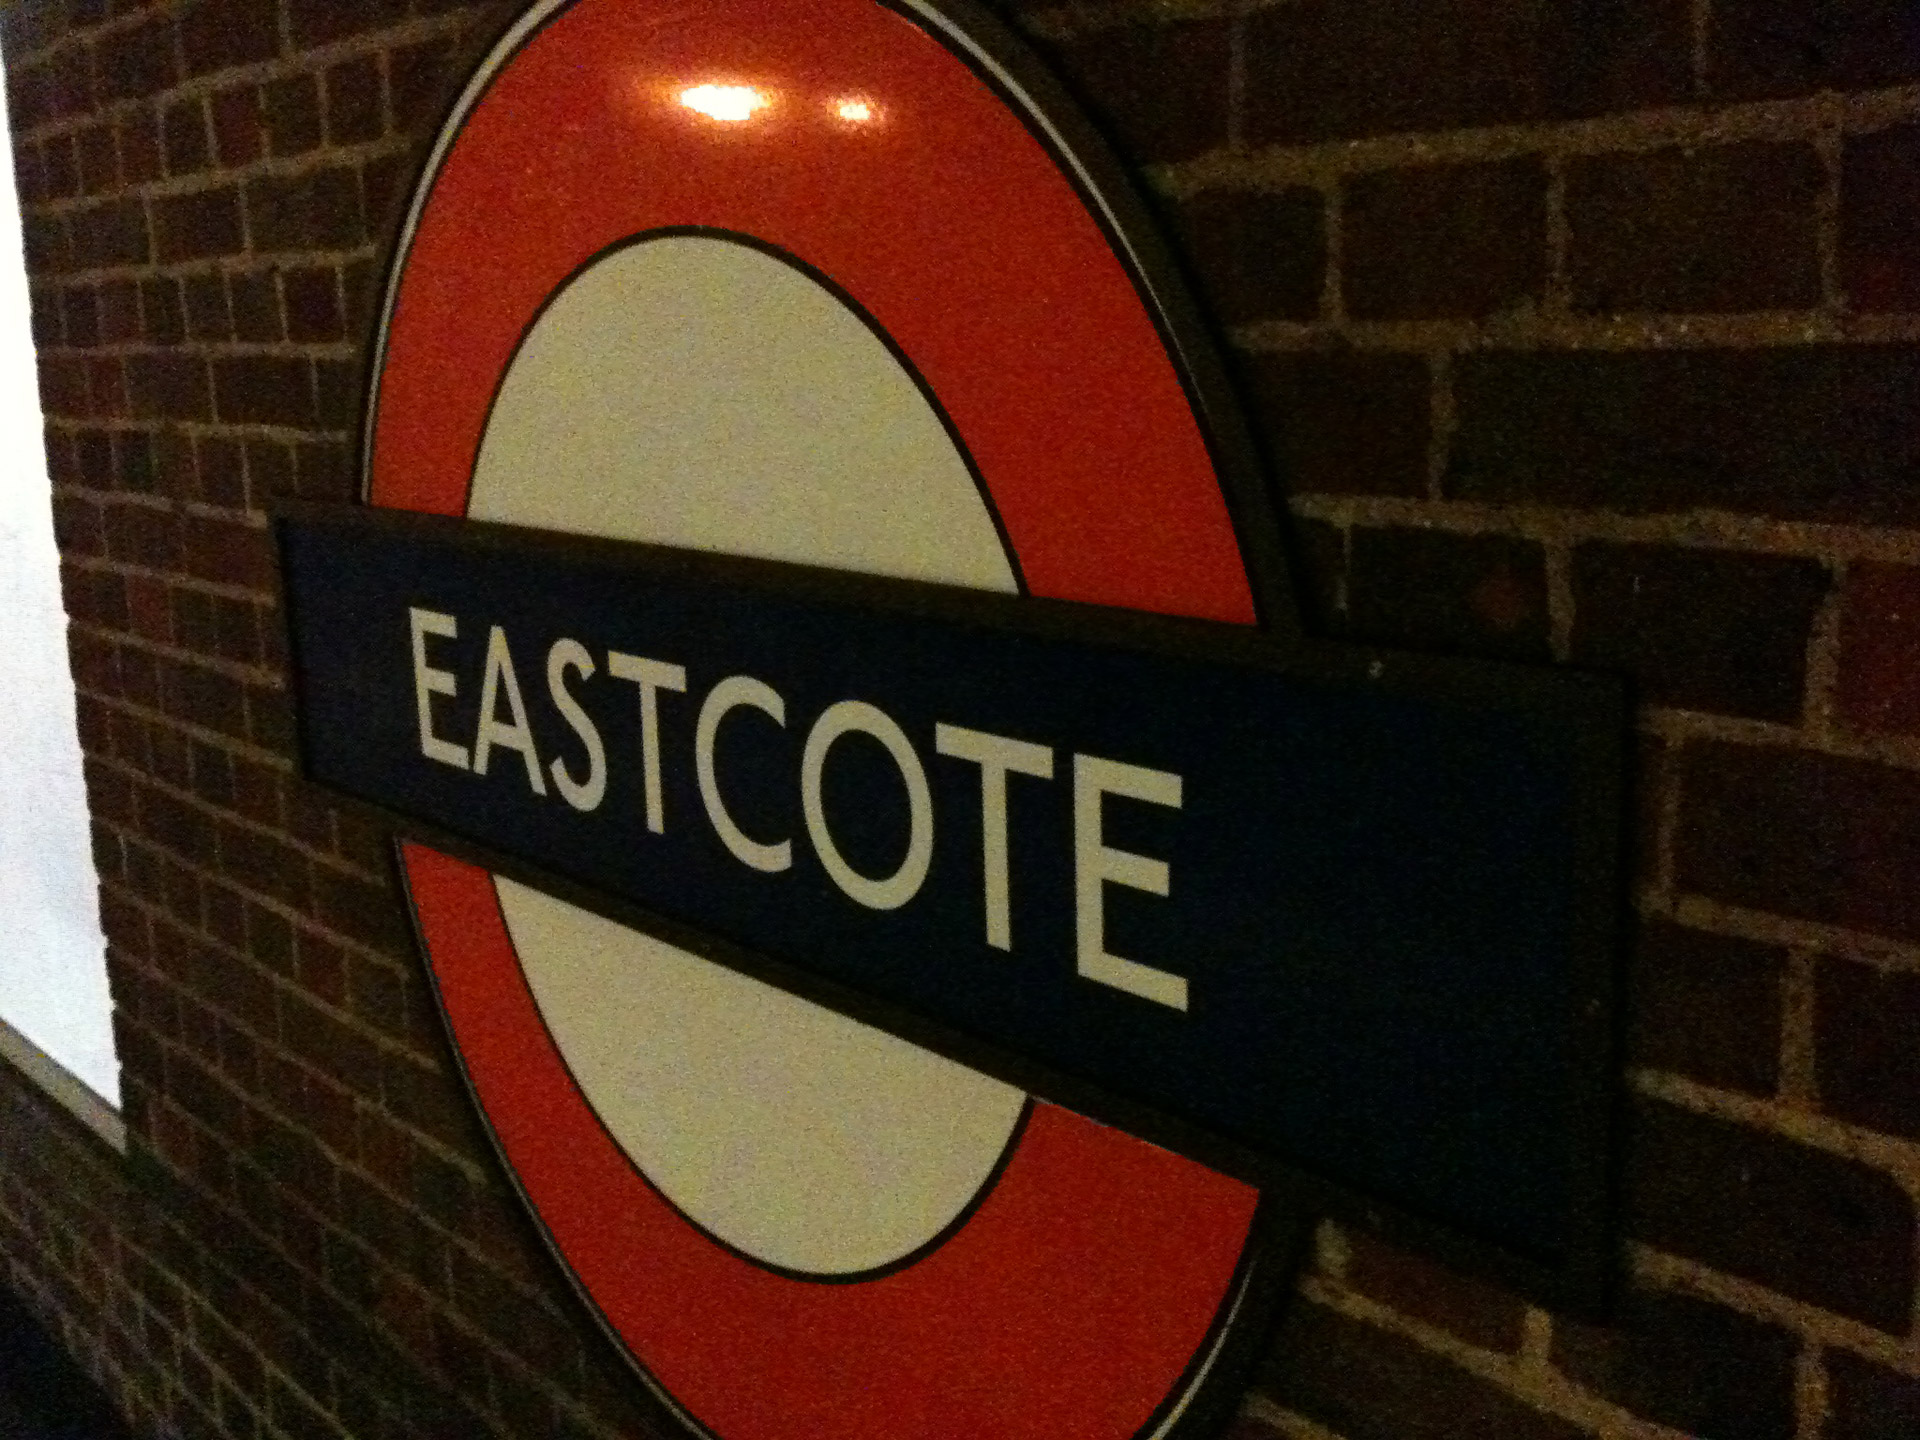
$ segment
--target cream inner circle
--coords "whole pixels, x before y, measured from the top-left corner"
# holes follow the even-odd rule
[[[615,250],[575,276],[538,319],[509,368],[481,442],[468,513],[474,518],[1012,592],[1017,588],[989,512],[939,420],[895,357],[839,299],[808,276],[756,249],[717,238],[673,235]],[[683,1213],[732,1246],[771,1265],[817,1274],[854,1274],[896,1261],[937,1236],[981,1189],[1004,1150],[1025,1100],[1022,1092],[946,1059],[499,876],[501,909],[544,1019],[589,1101],[631,1160]]]

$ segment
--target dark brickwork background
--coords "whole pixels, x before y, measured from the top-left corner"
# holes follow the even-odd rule
[[[1303,603],[1329,633],[1630,673],[1642,697],[1626,1061],[1625,1292],[1616,1324],[1584,1324],[1334,1225],[1325,1225],[1235,1440],[1861,1439],[1920,1435],[1915,1235],[1920,1165],[1920,7],[1907,0],[1005,0],[1156,196],[1232,357],[1295,526]],[[353,414],[381,226],[418,153],[458,53],[500,10],[454,0],[32,0],[0,10],[84,751],[133,1146],[123,1164],[0,1071],[0,1271],[106,1385],[141,1435],[289,1437],[645,1435],[634,1387],[539,1254],[456,1089],[391,883],[386,840],[293,782],[265,499],[349,497]]]

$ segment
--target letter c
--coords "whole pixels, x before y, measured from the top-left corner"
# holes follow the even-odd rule
[[[742,705],[761,710],[784,728],[786,711],[782,697],[767,684],[751,676],[737,675],[725,678],[713,687],[701,705],[696,728],[696,768],[699,791],[708,817],[717,835],[736,858],[751,868],[767,872],[781,872],[791,867],[791,840],[765,845],[751,839],[734,823],[721,798],[715,774],[714,751],[718,725],[728,711]]]

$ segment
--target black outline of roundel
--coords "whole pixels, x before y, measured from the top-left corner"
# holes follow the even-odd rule
[[[1064,91],[998,20],[965,0],[926,0],[930,16],[909,0],[872,0],[912,23],[964,63],[1041,144],[1125,267],[1140,303],[1150,317],[1196,417],[1227,506],[1261,630],[1292,639],[1301,633],[1283,548],[1258,464],[1206,325],[1119,165]],[[1207,1332],[1177,1380],[1136,1433],[1135,1440],[1199,1440],[1225,1426],[1267,1345],[1279,1308],[1312,1231],[1312,1216],[1263,1192],[1232,1278]],[[375,302],[365,376],[359,462],[365,501],[387,322],[415,206],[437,172],[448,130],[472,77],[539,2],[518,4],[501,28],[475,45],[456,70],[455,95],[434,131],[434,144],[399,201],[383,251],[382,286]],[[911,378],[958,449],[995,526],[1021,597],[1029,593],[1022,565],[967,445],[918,369],[863,306],[814,266],[756,237],[691,226],[666,228],[619,240],[581,263],[527,321],[521,341],[568,282],[609,252],[669,233],[707,234],[750,246],[791,266],[828,290],[877,337]],[[430,965],[425,966],[448,1043],[470,1103],[535,1231],[599,1328],[643,1382],[648,1395],[677,1425],[709,1440],[725,1440],[695,1418],[649,1370],[611,1323],[550,1235],[479,1102]],[[950,1239],[990,1194],[1026,1131],[1033,1103],[1031,1094],[992,1173],[954,1221],[909,1255],[870,1274],[836,1277],[787,1272],[725,1245],[727,1251],[764,1269],[813,1282],[858,1281],[904,1268]],[[396,842],[392,860],[423,957],[428,949]],[[576,2],[564,0],[519,40],[517,50]],[[1023,100],[983,60],[999,64],[1029,92]],[[466,108],[478,105],[493,81],[491,76]],[[487,408],[490,412],[508,368],[504,365]]]
[[[1262,634],[1286,646],[1304,644],[1275,507],[1206,322],[1123,169],[1064,89],[998,20],[968,0],[870,0],[912,24],[957,58],[1025,125],[1101,228],[1153,324],[1198,422],[1232,522]],[[1311,1229],[1310,1215],[1328,1206],[1481,1267],[1579,1310],[1604,1287],[1606,1213],[1582,1210],[1571,1223],[1577,1240],[1564,1266],[1543,1267],[1415,1216],[1401,1215],[1304,1180],[1297,1185],[1267,1183],[1228,1293],[1190,1365],[1138,1433],[1162,1440],[1190,1440],[1221,1425],[1237,1403],[1238,1388],[1262,1352],[1273,1317]],[[476,106],[519,49],[578,0],[514,0],[497,28],[473,41],[452,74],[453,95],[413,181],[401,195],[383,248],[382,286],[374,301],[364,381],[360,455],[363,502],[371,475],[372,436],[388,319],[417,205],[430,189],[466,104]],[[615,242],[580,263],[525,324],[521,340],[571,279],[611,251],[668,234],[701,234],[750,246],[789,264],[834,294],[885,344],[931,405],[965,462],[996,526],[1023,597],[1026,581],[993,498],[944,408],[897,344],[851,296],[807,262],[753,236],[687,225],[648,231]],[[700,1435],[711,1435],[652,1376],[609,1321],[548,1232],[479,1102],[443,1002],[438,1006],[463,1085],[531,1222],[595,1321],[634,1368],[665,1416]],[[990,1192],[1025,1129],[1031,1098],[992,1176],[946,1231],[894,1265],[843,1277],[784,1271],[725,1247],[741,1258],[791,1278],[829,1283],[863,1280],[904,1266],[940,1245]],[[554,6],[506,52],[502,43],[547,2]],[[497,69],[468,98],[466,93],[483,65],[498,58]],[[413,908],[398,844],[394,867]],[[416,826],[412,833],[440,849],[431,833]],[[423,955],[428,954],[416,911],[416,934]],[[495,379],[495,399],[511,361]]]

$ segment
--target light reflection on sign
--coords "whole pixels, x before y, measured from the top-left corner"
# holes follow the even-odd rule
[[[751,120],[758,112],[771,106],[772,98],[764,91],[745,85],[701,84],[680,92],[679,100],[683,106],[716,121],[727,123],[737,123]]]

